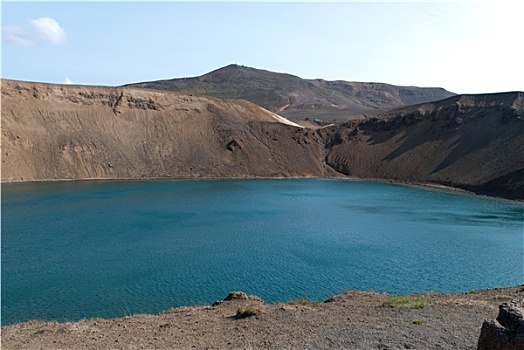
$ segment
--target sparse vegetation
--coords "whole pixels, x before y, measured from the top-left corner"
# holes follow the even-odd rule
[[[469,294],[477,294],[480,292],[477,290],[472,290],[467,293]]]
[[[40,320],[33,320],[28,322],[23,325],[23,329],[28,330],[34,330],[38,329],[42,327],[46,324],[46,321]]]
[[[258,310],[253,308],[238,308],[235,316],[237,319],[250,317],[258,314]]]
[[[424,322],[423,321],[418,319],[414,319],[412,322],[412,324],[417,325],[422,325]]]
[[[174,323],[168,322],[169,323],[162,324],[158,327],[163,328],[168,328],[176,326]]]
[[[400,309],[412,309],[421,308],[425,307],[428,303],[426,299],[421,296],[417,295],[398,295],[400,296],[395,296],[385,300],[382,304],[383,307],[388,307]]]
[[[496,295],[491,299],[496,300],[509,300],[513,298],[513,297],[509,295],[499,294],[497,295]]]
[[[317,301],[312,301],[304,297],[299,299],[288,301],[289,306],[290,305],[295,305],[312,306],[317,305],[320,303]]]

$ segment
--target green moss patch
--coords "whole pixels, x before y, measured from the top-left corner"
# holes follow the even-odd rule
[[[398,295],[400,296],[395,296],[385,300],[382,304],[383,307],[388,307],[400,309],[416,309],[425,307],[429,303],[426,299],[421,296],[417,295]]]

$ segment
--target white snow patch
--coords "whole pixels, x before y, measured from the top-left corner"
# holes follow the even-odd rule
[[[300,128],[304,128],[304,127],[293,122],[275,113],[271,112],[270,112],[273,118],[274,118],[278,121],[284,124],[285,124]]]

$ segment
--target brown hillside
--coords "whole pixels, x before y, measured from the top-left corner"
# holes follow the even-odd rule
[[[398,109],[361,122],[349,122],[338,128],[330,128],[323,131],[328,147],[327,163],[335,169],[349,176],[419,182],[431,182],[486,193],[524,199],[524,93],[520,92],[483,95],[465,95],[452,97],[446,100]]]
[[[2,181],[103,178],[212,178],[321,176],[348,176],[367,179],[381,179],[407,182],[440,184],[498,196],[524,199],[524,105],[522,92],[482,95],[455,96],[445,100],[406,107],[361,120],[356,120],[315,130],[299,127],[271,112],[245,100],[228,100],[146,89],[56,85],[10,81],[2,81]]]
[[[308,130],[280,123],[271,112],[246,101],[229,101],[168,92],[122,88],[67,86],[2,80],[2,180],[69,179],[94,178],[148,178],[167,177],[178,178],[259,176],[268,177],[291,176],[324,176],[322,147],[316,134]]]
[[[380,83],[372,83],[337,81],[313,80],[304,79],[288,74],[278,73],[237,65],[230,65],[198,77],[164,80],[131,84],[130,86],[197,94],[223,98],[245,99],[292,120],[299,120],[319,118],[325,121],[343,121],[364,115],[372,116],[397,107],[424,102],[435,101],[455,95],[441,88],[403,87]]]

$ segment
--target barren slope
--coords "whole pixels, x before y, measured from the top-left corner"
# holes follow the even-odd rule
[[[367,178],[375,178],[417,182],[431,182],[470,190],[516,198],[524,198],[524,93],[520,92],[497,94],[455,96],[442,101],[403,108],[360,122],[349,122],[338,128],[334,127],[323,131],[328,145],[327,163],[338,171],[351,176]]]
[[[132,84],[132,86],[205,95],[223,98],[240,98],[250,101],[293,120],[303,120],[307,118],[321,118],[327,121],[350,119],[363,114],[374,115],[396,107],[425,102],[438,100],[455,95],[441,88],[403,87],[380,83],[347,82],[343,81],[307,80],[288,74],[277,73],[238,65],[230,65],[198,77],[165,80]]]
[[[324,171],[320,145],[317,135],[308,130],[282,123],[269,111],[246,101],[229,101],[168,92],[123,88],[68,86],[2,80],[2,180],[67,179],[96,178],[218,177],[271,176],[324,176]]]

